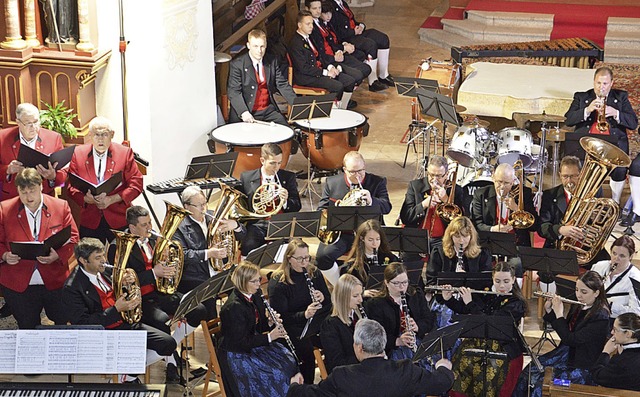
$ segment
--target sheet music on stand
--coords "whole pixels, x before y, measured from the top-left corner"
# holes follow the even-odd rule
[[[237,152],[229,152],[229,153],[200,156],[194,157],[186,168],[184,180],[205,179],[222,178],[231,176],[233,172],[239,153]]]
[[[245,260],[256,265],[261,269],[272,264],[277,263],[282,261],[286,247],[283,245],[287,244],[288,239],[283,238],[270,242],[249,252]]]
[[[276,214],[269,219],[267,228],[266,240],[299,237],[317,237],[320,225],[321,211],[313,212],[297,212]]]
[[[294,102],[291,106],[289,117],[289,122],[304,120],[309,120],[317,118],[329,118],[334,102],[336,98],[336,94],[332,93],[327,95],[315,96],[317,95],[306,96],[302,96],[295,98]]]
[[[393,251],[409,253],[429,253],[428,235],[428,231],[424,229],[414,228],[390,227],[384,226],[382,229],[387,238],[390,250]]]
[[[31,374],[139,374],[146,372],[146,331],[128,330],[110,330],[76,329],[65,329],[7,330],[0,330],[0,373],[12,374],[16,373]]]
[[[346,231],[351,232],[355,230],[366,220],[373,219],[381,222],[382,215],[379,208],[369,207],[349,206],[339,207],[333,206],[331,207],[327,207],[327,230],[332,231]]]
[[[419,89],[439,93],[439,84],[437,80],[416,78],[394,77],[395,84],[398,95],[409,97],[417,97],[417,90]]]
[[[209,299],[214,298],[221,294],[231,291],[234,287],[230,280],[230,276],[235,267],[222,271],[202,283],[184,295],[171,321],[173,323],[186,318],[186,315],[201,303]]]
[[[492,255],[511,257],[517,256],[518,252],[515,240],[515,235],[510,233],[505,233],[482,231],[478,231],[479,241],[479,245],[489,249]]]

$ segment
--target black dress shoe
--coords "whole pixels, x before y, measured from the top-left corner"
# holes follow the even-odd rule
[[[369,91],[374,92],[378,92],[387,89],[388,87],[384,84],[377,80],[376,80],[371,84],[369,84]]]
[[[382,83],[388,86],[394,86],[395,83],[394,80],[391,75],[389,75],[385,78],[383,78],[379,77],[378,80]]]
[[[12,314],[7,304],[5,303],[0,310],[0,318],[5,318],[11,316]]]
[[[122,383],[129,384],[142,384],[141,380],[137,377],[136,377],[132,380],[126,380]]]
[[[348,104],[347,105],[347,110],[350,110],[356,108],[358,104],[357,103],[357,102],[353,100],[349,100]]]
[[[168,384],[179,384],[181,379],[180,378],[176,365],[169,363],[166,367],[166,379],[165,383]]]
[[[199,367],[201,368],[197,368],[189,372],[195,377],[198,378],[203,376],[206,375],[207,371],[207,368],[203,367]]]
[[[640,221],[640,216],[633,212],[632,212],[630,216],[625,219],[621,224],[621,226],[628,227],[632,226],[636,223]]]

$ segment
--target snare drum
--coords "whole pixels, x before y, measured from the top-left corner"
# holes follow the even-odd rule
[[[294,124],[300,129],[302,141],[300,147],[305,157],[310,158],[311,163],[320,170],[333,170],[341,168],[344,155],[350,151],[358,151],[361,144],[362,138],[367,135],[369,126],[367,117],[357,112],[343,109],[332,109],[330,118],[319,118],[311,120],[303,120],[295,121]]]
[[[464,124],[458,128],[453,136],[451,143],[447,151],[447,155],[456,162],[465,167],[471,167],[474,163],[477,152],[477,141],[483,141],[490,134],[484,127],[477,127],[474,125]]]
[[[425,60],[418,66],[415,78],[437,80],[442,94],[452,97],[456,87],[458,85],[460,77],[460,65],[454,63],[430,61]]]
[[[239,153],[232,176],[238,179],[242,172],[259,168],[261,165],[260,158],[261,146],[266,143],[274,143],[279,145],[282,150],[282,163],[281,167],[285,169],[291,150],[291,140],[294,135],[293,130],[286,126],[278,124],[247,123],[242,122],[223,125],[217,128],[210,133],[211,137],[215,142],[216,153],[222,153],[234,151]]]
[[[498,163],[508,163],[513,165],[519,158],[522,162],[524,168],[532,164],[531,150],[533,143],[530,131],[512,127],[502,129],[498,133],[499,142],[498,151]]]

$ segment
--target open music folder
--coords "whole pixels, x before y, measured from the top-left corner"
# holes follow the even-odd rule
[[[42,153],[25,145],[21,145],[16,159],[22,163],[26,167],[34,168],[38,165],[48,168],[49,161],[53,165],[56,170],[58,170],[66,166],[71,160],[75,149],[75,145],[64,148],[49,155]]]
[[[123,180],[122,175],[122,171],[121,171],[111,176],[108,180],[96,185],[77,175],[72,173],[69,174],[69,181],[71,185],[80,191],[85,193],[91,191],[93,196],[99,195],[103,193],[109,194],[114,190],[121,184]]]
[[[67,226],[59,232],[52,235],[44,241],[10,242],[10,247],[11,253],[18,255],[21,259],[32,260],[36,260],[37,257],[42,256],[49,256],[51,248],[57,250],[65,244],[71,237],[71,226]]]

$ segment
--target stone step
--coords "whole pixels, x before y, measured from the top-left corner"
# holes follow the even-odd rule
[[[547,29],[553,29],[553,14],[541,14],[510,12],[492,12],[473,10],[469,10],[467,13],[467,19],[484,25],[499,26],[521,27]]]
[[[448,49],[455,46],[457,47],[462,46],[485,44],[490,44],[497,43],[483,40],[476,40],[453,33],[439,29],[432,29],[420,28],[418,33],[421,40],[440,47]]]
[[[640,63],[640,49],[612,49],[608,51],[605,49],[605,62],[618,63]]]
[[[496,26],[484,25],[468,20],[448,20],[442,19],[442,23],[445,31],[469,38],[475,40],[482,40],[496,42],[520,42],[525,41],[548,40],[551,32],[551,28],[546,28],[542,29],[538,28],[509,26]]]
[[[638,32],[640,29],[640,18],[629,18],[613,17],[609,17],[607,27],[607,33],[614,32]]]
[[[608,31],[605,38],[605,52],[614,48],[619,49],[640,49],[640,31],[633,32],[631,31]]]

